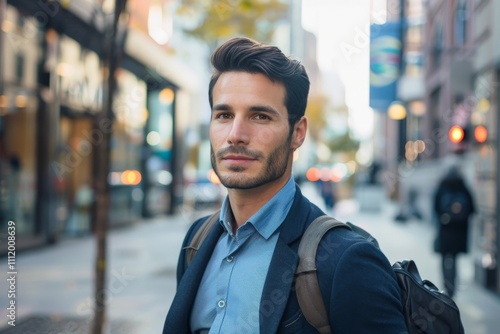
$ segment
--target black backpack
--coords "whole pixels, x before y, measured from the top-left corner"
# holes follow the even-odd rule
[[[426,280],[422,280],[415,263],[411,259],[395,262],[392,267],[397,279],[400,289],[406,325],[410,334],[464,334],[464,329],[462,324],[459,310],[455,302],[431,282]],[[299,263],[296,272],[295,288],[300,307],[307,321],[322,334],[331,333],[327,312],[322,297],[317,278],[316,253],[319,243],[326,232],[332,228],[339,227],[348,228],[359,234],[379,248],[378,242],[368,232],[353,224],[340,222],[333,218],[325,215],[315,219],[306,230],[301,240],[298,251]],[[216,212],[203,223],[195,234],[189,246],[186,247],[186,262],[188,266],[200,245],[218,220],[219,212]]]
[[[445,224],[459,222],[466,222],[468,218],[472,211],[472,207],[471,200],[469,194],[465,190],[461,189],[452,189],[445,187],[442,191],[438,200],[438,211],[440,218],[441,223]]]

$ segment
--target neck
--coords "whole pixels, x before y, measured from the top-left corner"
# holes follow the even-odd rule
[[[290,175],[281,178],[271,183],[250,189],[228,189],[229,202],[235,219],[234,232],[242,225],[263,206],[275,195],[282,189],[285,184],[289,181]]]

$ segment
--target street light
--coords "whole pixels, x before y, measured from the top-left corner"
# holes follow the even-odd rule
[[[389,118],[396,121],[398,126],[398,161],[405,159],[406,132],[406,119],[407,113],[405,105],[400,101],[393,101],[389,106],[387,112]]]
[[[402,120],[406,118],[407,113],[406,108],[403,104],[402,102],[398,101],[393,101],[388,108],[388,116],[390,119],[397,120]]]

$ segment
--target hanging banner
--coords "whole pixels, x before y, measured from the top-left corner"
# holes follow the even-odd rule
[[[370,107],[379,112],[386,112],[390,104],[396,100],[397,86],[397,82],[399,74],[401,51],[401,26],[400,22],[392,22],[381,25],[373,24],[370,27],[370,100],[369,98]]]

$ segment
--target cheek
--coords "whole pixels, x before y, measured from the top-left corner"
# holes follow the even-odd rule
[[[255,142],[270,148],[278,145],[284,142],[288,136],[288,133],[286,129],[266,129],[265,131],[261,131],[256,134],[253,138]]]
[[[224,139],[225,135],[223,128],[215,126],[211,126],[209,129],[209,136],[210,142],[212,142],[214,144],[218,143],[222,140]]]

